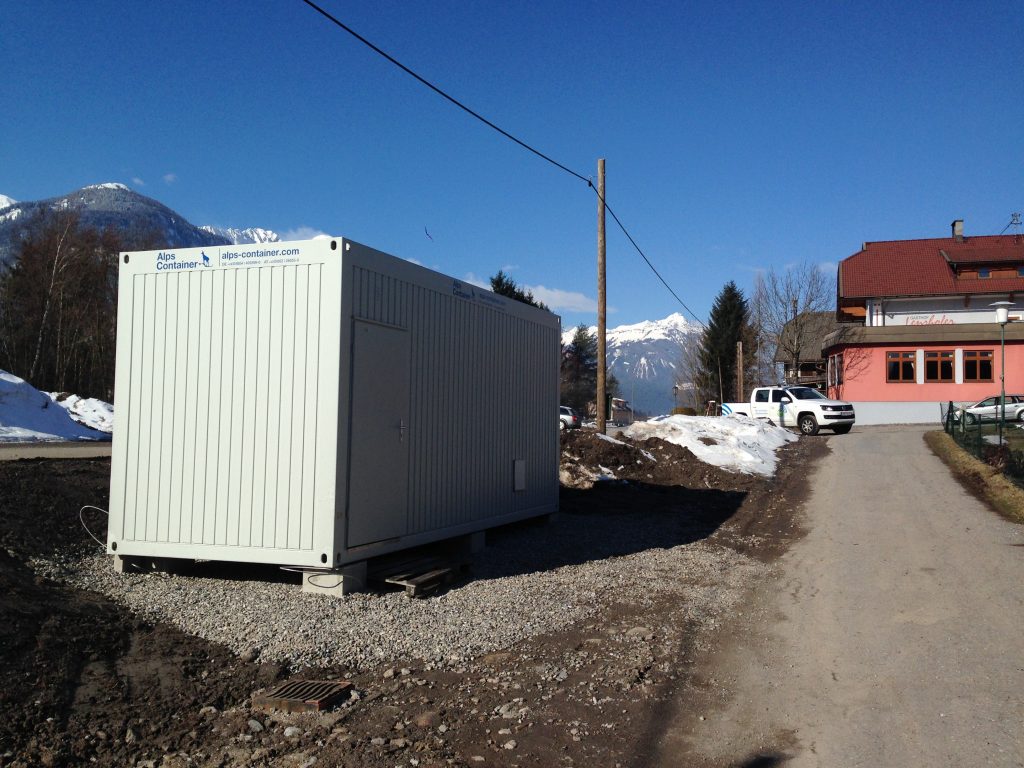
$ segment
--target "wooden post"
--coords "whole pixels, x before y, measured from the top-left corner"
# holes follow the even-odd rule
[[[736,398],[737,402],[744,402],[744,380],[743,357],[743,343],[741,340],[736,342]]]
[[[597,332],[597,390],[596,395],[597,417],[596,424],[598,432],[602,434],[606,431],[606,416],[605,412],[606,394],[606,269],[605,265],[606,255],[605,224],[605,159],[598,159],[598,303]]]
[[[793,359],[791,375],[791,381],[785,382],[796,385],[799,384],[799,375],[801,335],[797,320],[798,300],[795,296],[791,298],[792,314],[792,321],[790,339],[790,343],[793,354]]]

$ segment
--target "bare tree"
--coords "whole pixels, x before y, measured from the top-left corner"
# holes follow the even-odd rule
[[[110,399],[112,393],[115,344],[116,295],[118,254],[122,247],[120,236],[111,229],[101,231],[82,225],[74,210],[43,211],[30,220],[11,266],[0,275],[0,368],[26,378],[40,389],[76,392]]]
[[[681,343],[675,373],[674,384],[682,395],[681,401],[699,413],[703,413],[704,404],[702,392],[698,391],[697,383],[699,379],[700,365],[700,336],[696,334],[688,334]]]
[[[69,232],[78,226],[80,216],[76,211],[65,211],[57,225],[57,235],[52,264],[49,269],[49,280],[45,291],[41,317],[39,321],[34,353],[29,371],[29,381],[35,381],[42,352],[43,340],[47,330],[49,315],[55,299],[60,298],[61,316],[63,312],[63,283],[66,271],[71,260],[64,246]]]
[[[842,347],[842,352],[835,355],[830,367],[830,392],[838,399],[843,399],[845,383],[858,381],[870,371],[871,355],[871,347],[857,346],[856,342],[862,340],[861,325],[841,324],[831,336],[831,345]]]
[[[765,377],[774,372],[774,361],[779,358],[788,361],[794,371],[799,370],[799,362],[811,352],[816,358],[821,350],[811,350],[809,346],[814,340],[809,330],[813,327],[813,314],[835,309],[835,278],[818,265],[805,262],[789,267],[782,274],[771,268],[757,279],[751,305],[752,323],[758,331],[759,354],[758,377]],[[775,383],[772,376],[762,384]]]

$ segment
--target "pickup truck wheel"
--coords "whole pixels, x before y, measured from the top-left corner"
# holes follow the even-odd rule
[[[966,424],[972,425],[977,422],[977,416],[971,413],[967,413],[965,417]]]
[[[1017,416],[1017,420],[1020,422],[1024,423],[1024,409],[1022,409],[1018,411]]]
[[[819,430],[818,424],[813,414],[808,413],[800,415],[798,422],[799,428],[802,433],[806,435],[811,436],[818,434]]]
[[[832,427],[834,434],[845,434],[851,431],[851,425],[838,425],[833,427]]]

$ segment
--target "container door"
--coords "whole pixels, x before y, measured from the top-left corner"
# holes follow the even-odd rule
[[[348,548],[402,536],[407,532],[410,396],[410,344],[408,331],[356,320],[353,331],[351,433],[348,511]]]

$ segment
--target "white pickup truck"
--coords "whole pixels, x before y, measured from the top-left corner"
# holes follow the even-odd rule
[[[816,435],[821,428],[831,429],[835,434],[846,434],[855,423],[854,406],[848,402],[829,399],[813,388],[804,386],[787,387],[763,387],[754,389],[749,403],[722,403],[722,413],[726,416],[746,416],[765,419],[774,424],[785,427],[797,426],[804,435]]]

